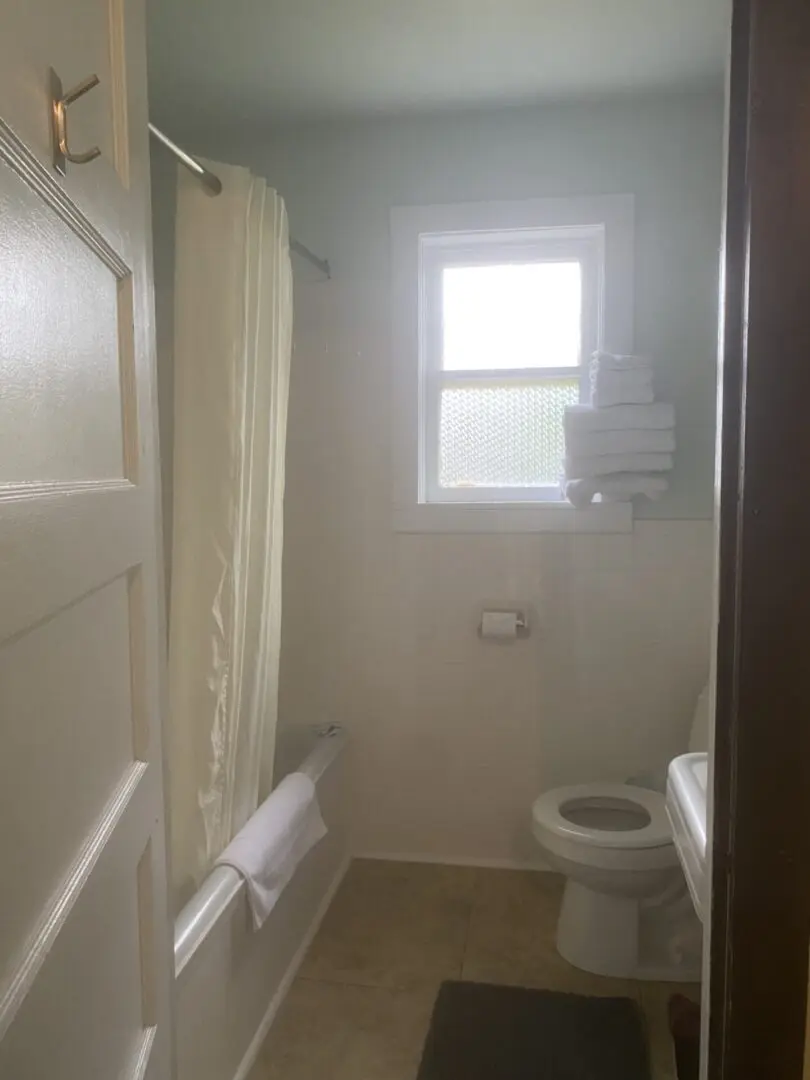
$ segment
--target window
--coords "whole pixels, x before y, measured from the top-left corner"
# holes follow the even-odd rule
[[[394,326],[394,461],[397,528],[455,531],[579,528],[552,511],[568,511],[558,488],[564,458],[563,415],[565,406],[588,399],[588,361],[597,347],[632,352],[633,199],[629,195],[506,203],[404,208],[392,210],[392,254]]]
[[[586,360],[599,344],[603,233],[599,225],[583,229],[518,230],[511,234],[439,235],[421,237],[422,327],[420,358],[423,453],[423,500],[428,503],[522,502],[560,499],[559,482],[564,454],[563,408],[587,397]]]

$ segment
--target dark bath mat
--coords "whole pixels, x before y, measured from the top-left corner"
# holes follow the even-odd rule
[[[594,998],[526,988],[449,981],[442,984],[436,1001],[417,1080],[646,1080],[650,1078],[645,1030],[638,1005],[628,998]]]
[[[669,1016],[670,1028],[674,1044],[678,1080],[699,1080],[700,1070],[700,1029],[701,1023],[700,1006],[679,993],[671,997],[669,1004]]]

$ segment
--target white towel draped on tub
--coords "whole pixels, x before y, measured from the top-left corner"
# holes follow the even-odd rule
[[[230,866],[241,874],[245,881],[255,929],[259,930],[271,912],[298,865],[314,845],[326,835],[327,830],[321,815],[313,781],[302,773],[291,773],[281,782],[217,859],[215,864]]]

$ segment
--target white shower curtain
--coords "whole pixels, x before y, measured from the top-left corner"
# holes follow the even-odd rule
[[[281,603],[282,502],[292,322],[292,281],[286,213],[282,199],[246,169],[211,163],[223,183],[223,193],[212,199],[193,176],[180,169],[178,183],[175,286],[173,539],[169,632],[169,731],[172,868],[176,902],[181,905],[197,887],[218,854],[252,814],[272,780],[277,704]]]

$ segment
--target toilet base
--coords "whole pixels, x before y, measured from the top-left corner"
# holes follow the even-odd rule
[[[597,892],[569,878],[566,884],[558,923],[557,946],[559,954],[574,966],[590,973],[609,977],[678,982],[696,982],[700,980],[700,926],[687,897],[668,895],[650,902],[630,897]]]

